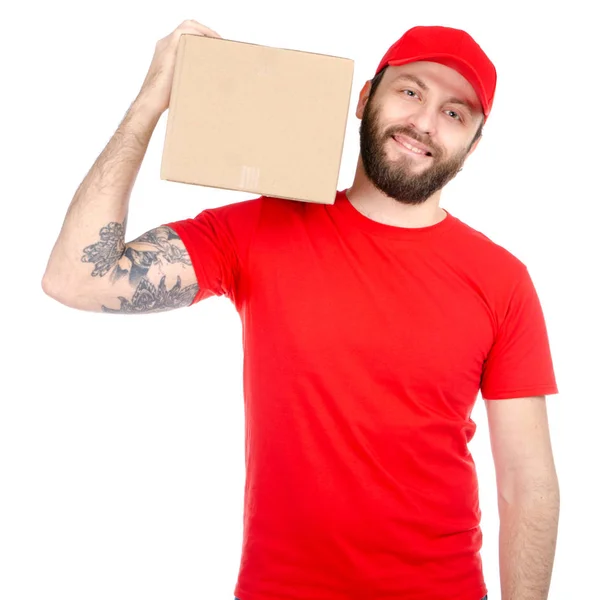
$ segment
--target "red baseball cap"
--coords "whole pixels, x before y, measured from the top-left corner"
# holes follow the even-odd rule
[[[489,116],[494,98],[497,76],[495,66],[481,48],[469,34],[462,30],[443,26],[416,26],[409,30],[391,46],[383,57],[376,71],[375,76],[387,65],[395,66],[418,61],[427,61],[438,62],[456,70],[470,82],[480,101],[484,112],[484,121]]]

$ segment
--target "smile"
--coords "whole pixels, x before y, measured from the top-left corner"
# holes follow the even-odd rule
[[[409,152],[409,153],[428,157],[432,155],[428,152],[420,149],[416,147],[411,145],[411,144],[400,140],[393,136],[394,141],[402,148]]]

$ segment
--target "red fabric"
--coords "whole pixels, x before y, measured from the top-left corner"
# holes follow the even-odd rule
[[[376,74],[380,72],[386,65],[397,66],[417,61],[429,61],[438,62],[456,70],[464,76],[473,87],[482,104],[485,120],[490,114],[494,99],[497,80],[497,74],[495,66],[479,45],[467,32],[455,28],[440,26],[417,26],[410,29],[387,50],[377,67]]]
[[[243,326],[246,439],[246,472],[243,549],[235,596],[244,600],[479,600],[487,593],[480,556],[482,540],[476,469],[467,446],[477,428],[470,415],[480,389],[487,400],[558,393],[543,313],[526,266],[513,255],[449,213],[438,225],[414,229],[389,226],[369,219],[353,207],[343,191],[338,193],[334,206],[263,197],[202,211],[196,218],[168,224],[179,234],[191,257],[201,287],[195,301],[213,295],[227,295],[238,310]]]

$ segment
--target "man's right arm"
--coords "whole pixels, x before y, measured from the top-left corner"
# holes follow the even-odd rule
[[[129,200],[134,183],[153,131],[161,113],[142,97],[138,97],[130,108],[118,129],[79,187],[68,210],[59,236],[52,251],[41,285],[47,294],[67,306],[90,311],[141,313],[172,309],[191,304],[197,290],[195,273],[184,246],[174,231],[166,227],[159,227],[126,244],[124,240]]]
[[[44,292],[65,305],[84,310],[127,313],[153,312],[190,305],[198,289],[195,273],[185,248],[176,233],[168,227],[159,227],[126,244],[124,240],[130,195],[152,134],[161,115],[169,105],[177,48],[180,36],[185,33],[221,37],[211,29],[193,20],[186,20],[170,34],[157,43],[154,56],[140,93],[127,112],[119,127],[78,188],[67,212],[61,231],[50,256],[42,282]]]

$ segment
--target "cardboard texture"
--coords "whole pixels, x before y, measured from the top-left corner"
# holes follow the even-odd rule
[[[183,33],[179,41],[161,165],[161,179],[177,182],[249,192],[255,194],[308,202],[331,204],[335,201],[351,95],[354,63],[351,59]]]

